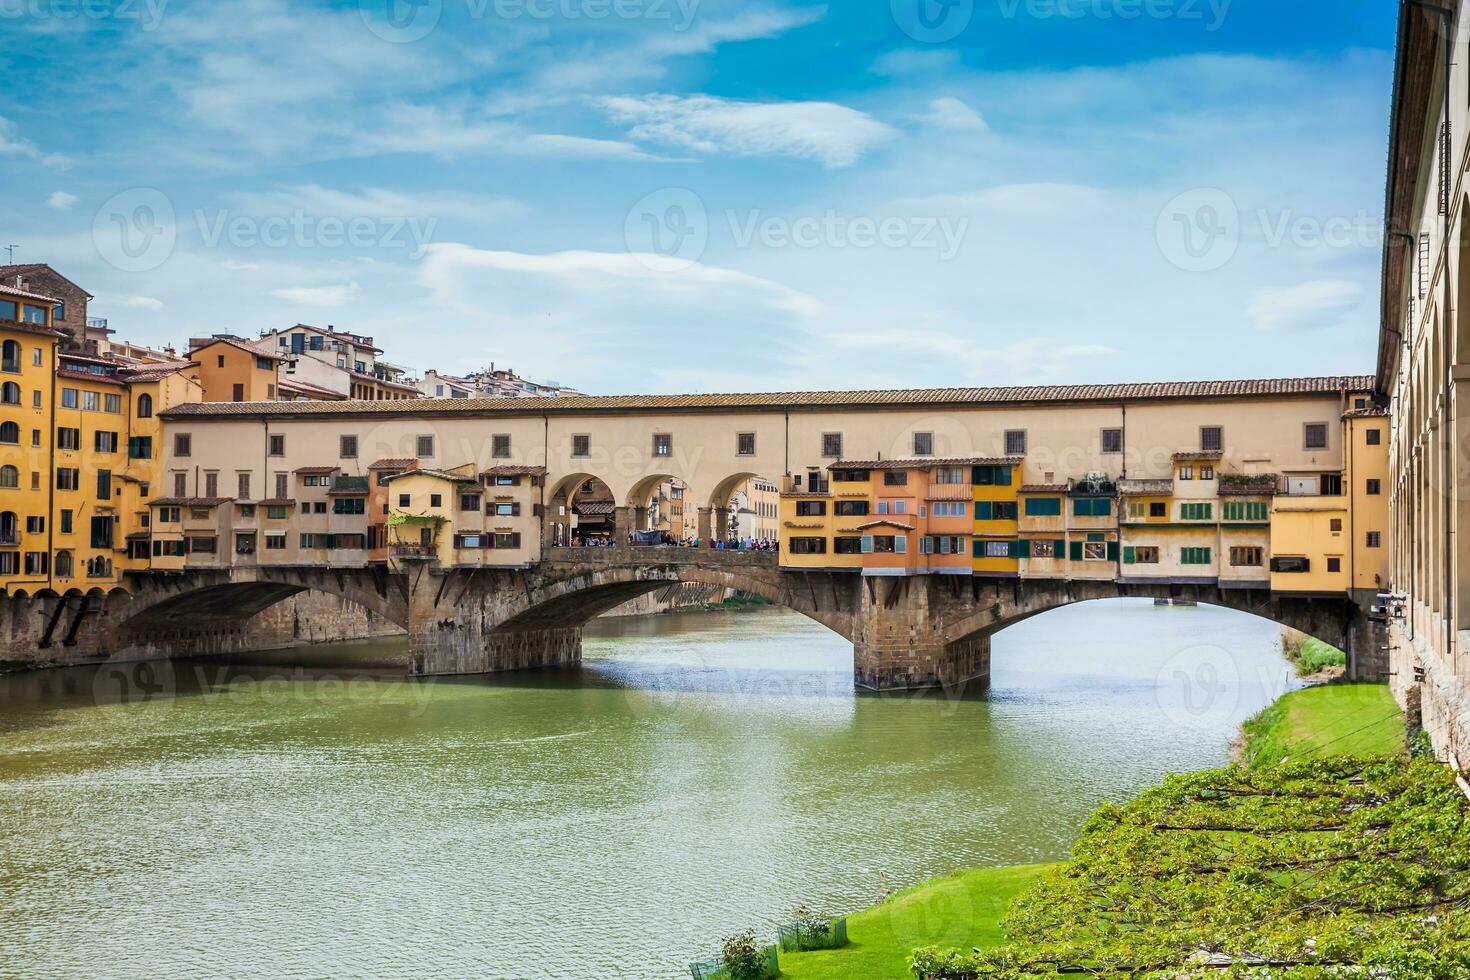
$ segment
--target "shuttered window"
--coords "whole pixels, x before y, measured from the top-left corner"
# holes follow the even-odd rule
[[[1028,517],[1035,517],[1060,516],[1062,512],[1061,498],[1043,497],[1041,498],[1027,498],[1025,502],[1025,512]]]

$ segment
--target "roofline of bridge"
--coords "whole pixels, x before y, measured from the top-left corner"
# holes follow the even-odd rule
[[[460,417],[540,417],[550,415],[698,414],[843,411],[884,411],[908,408],[941,409],[973,409],[1000,406],[1049,406],[1269,399],[1335,396],[1350,392],[1371,392],[1375,383],[1371,374],[1274,379],[1055,386],[679,395],[635,395],[486,399],[417,399],[366,401],[210,402],[179,405],[160,414],[165,419],[223,420]]]

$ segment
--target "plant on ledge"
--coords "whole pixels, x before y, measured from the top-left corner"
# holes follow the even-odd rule
[[[1403,980],[1464,980],[1470,973],[1470,813],[1451,773],[1433,760],[1340,757],[1288,763],[1258,769],[1230,768],[1171,778],[1124,808],[1105,804],[1090,819],[1069,863],[1047,873],[1011,907],[1004,922],[1008,944],[979,952],[926,949],[915,952],[911,971],[926,980],[1027,980],[1076,976],[1138,980],[1175,980],[1208,977],[1272,980],[1340,980],[1351,977]]]

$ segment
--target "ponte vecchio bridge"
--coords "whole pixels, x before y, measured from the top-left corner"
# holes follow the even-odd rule
[[[1370,606],[1388,549],[1371,485],[1380,443],[1366,432],[1384,421],[1364,376],[1247,381],[987,389],[379,402],[193,403],[165,413],[165,486],[154,491],[147,538],[127,545],[137,563],[126,594],[11,596],[4,605],[10,657],[78,662],[230,652],[252,648],[252,619],[277,602],[306,591],[340,595],[409,633],[408,670],[422,674],[472,673],[575,664],[584,623],[630,598],[690,581],[748,592],[808,615],[854,642],[857,683],[874,689],[909,689],[986,680],[991,636],[1010,624],[1068,603],[1120,596],[1178,597],[1240,609],[1304,630],[1349,651],[1354,675],[1372,677],[1383,668]],[[780,553],[710,550],[736,489],[756,477],[780,487]],[[635,547],[655,491],[676,480],[699,513],[700,548]],[[611,548],[568,548],[576,495],[595,483],[615,510]]]

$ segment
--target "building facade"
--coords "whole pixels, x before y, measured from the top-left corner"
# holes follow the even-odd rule
[[[1470,187],[1465,178],[1470,159],[1470,108],[1464,95],[1470,76],[1465,2],[1451,0],[1442,5],[1404,3],[1400,8],[1388,161],[1380,327],[1375,407],[1386,407],[1390,447],[1386,472],[1365,472],[1358,483],[1384,487],[1391,528],[1383,537],[1392,557],[1385,611],[1390,619],[1394,688],[1405,708],[1421,720],[1439,755],[1463,770],[1470,762],[1470,626],[1464,615],[1470,601],[1470,551],[1460,535],[1470,521],[1470,313]],[[1354,535],[1373,533],[1359,524]]]

